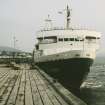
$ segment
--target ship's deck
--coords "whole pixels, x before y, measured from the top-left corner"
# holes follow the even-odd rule
[[[0,105],[86,105],[85,103],[78,98],[72,94],[58,83],[53,81],[49,76],[42,71],[37,70],[39,69],[30,70],[29,66],[25,64],[20,66],[19,70],[14,70],[9,67],[6,67],[6,65],[0,65]],[[17,69],[16,67],[15,69]]]

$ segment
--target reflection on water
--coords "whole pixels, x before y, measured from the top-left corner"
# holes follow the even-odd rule
[[[89,105],[105,105],[105,58],[101,60],[100,59],[96,61],[94,65],[92,66],[89,74],[86,80],[81,86],[81,98]]]

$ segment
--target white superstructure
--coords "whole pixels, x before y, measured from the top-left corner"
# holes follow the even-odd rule
[[[37,37],[38,43],[36,44],[34,58],[35,56],[36,61],[41,61],[54,59],[53,60],[59,59],[76,58],[89,58],[94,59],[96,55],[96,51],[99,47],[100,40],[101,34],[99,32],[86,30],[80,29],[75,29],[69,28],[70,18],[70,10],[67,5],[67,19],[66,17],[67,23],[66,28],[62,29],[58,28],[52,29],[45,29],[37,32]],[[49,22],[49,19],[48,20]],[[56,56],[57,55],[59,56]]]
[[[94,59],[96,54],[95,53],[98,48],[99,48],[100,38],[101,34],[98,32],[86,30],[70,30],[72,29],[68,30],[64,29],[60,30],[61,29],[57,30],[52,29],[54,30],[47,30],[39,31],[37,35],[38,43],[35,50],[37,50],[36,57],[38,57],[38,58],[44,56],[58,54],[62,53],[69,52],[68,58],[69,57],[87,57],[92,58]],[[39,52],[39,56],[38,55]],[[67,57],[67,54],[66,55]]]

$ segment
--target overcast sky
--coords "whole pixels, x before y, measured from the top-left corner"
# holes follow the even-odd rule
[[[102,32],[102,42],[101,47],[105,48],[104,47],[105,41],[105,0],[0,0],[0,46],[8,46],[13,47],[13,37],[16,36],[16,38],[18,41],[16,43],[16,47],[23,50],[28,51],[32,51],[33,47],[34,49],[35,40],[35,36],[37,29],[38,31],[40,27],[44,25],[44,21],[49,13],[53,21],[53,25],[56,26],[61,25],[59,26],[63,26],[64,22],[64,17],[63,15],[59,15],[57,12],[65,8],[68,3],[72,9],[72,21],[71,25],[74,27],[79,27],[95,30],[101,32]]]

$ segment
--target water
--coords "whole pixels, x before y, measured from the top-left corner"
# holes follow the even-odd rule
[[[105,58],[97,58],[95,62],[92,67],[91,66],[90,72],[87,78],[83,84],[82,83],[81,90],[81,98],[89,105],[105,105]]]

